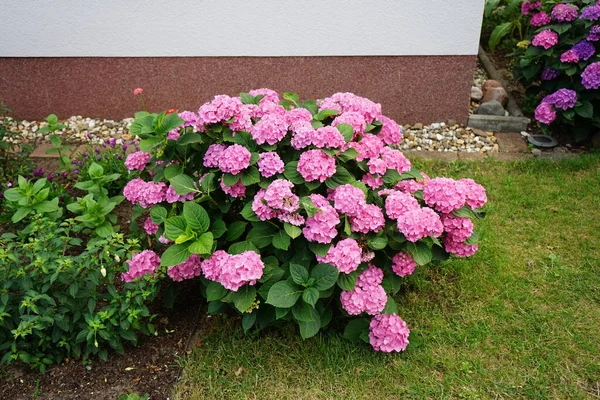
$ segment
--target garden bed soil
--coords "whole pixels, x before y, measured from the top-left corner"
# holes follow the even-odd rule
[[[89,399],[104,400],[115,400],[122,394],[135,393],[141,395],[147,393],[154,400],[173,398],[173,394],[181,369],[180,359],[186,355],[200,315],[200,306],[203,302],[198,289],[198,282],[189,281],[179,284],[181,296],[173,309],[165,309],[161,307],[162,301],[158,298],[155,312],[160,315],[155,322],[158,336],[141,337],[137,347],[127,347],[124,356],[110,352],[108,362],[94,358],[90,366],[85,366],[81,361],[67,360],[62,364],[51,368],[43,375],[29,369],[13,366],[0,366],[0,399],[16,400],[38,398],[53,400]]]

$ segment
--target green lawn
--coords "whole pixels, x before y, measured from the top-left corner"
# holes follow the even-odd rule
[[[254,337],[243,336],[238,319],[210,318],[197,346],[187,360],[178,392],[181,399],[413,399],[570,398],[600,398],[600,155],[591,155],[559,162],[531,160],[516,163],[486,162],[458,163],[423,163],[417,166],[432,176],[471,177],[486,187],[488,193],[487,218],[477,222],[482,238],[479,252],[468,260],[452,259],[442,265],[423,268],[407,280],[398,297],[400,314],[411,329],[410,344],[406,352],[390,354],[375,353],[368,345],[356,345],[345,341],[335,329],[304,342],[293,328],[262,333]]]

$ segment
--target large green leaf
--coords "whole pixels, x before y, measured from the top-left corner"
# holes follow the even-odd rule
[[[592,103],[588,101],[583,101],[581,105],[575,107],[575,112],[582,117],[590,119],[594,117],[593,116],[594,112]]]
[[[197,191],[193,179],[187,175],[182,174],[172,177],[169,181],[171,185],[177,194],[181,195],[185,195],[195,191]]]
[[[243,313],[247,311],[250,307],[254,301],[256,296],[256,290],[254,286],[246,285],[238,289],[238,291],[233,293],[231,297],[233,302],[235,306],[239,311]]]
[[[226,288],[223,287],[220,283],[216,282],[210,282],[206,287],[206,293],[207,301],[210,301],[208,302],[219,300],[226,296],[229,292]]]
[[[201,205],[191,202],[186,202],[183,206],[183,216],[188,226],[190,226],[197,234],[201,234],[207,231],[209,227],[210,223],[210,219],[207,212]]]
[[[304,284],[308,281],[309,277],[309,273],[307,269],[303,266],[298,264],[290,264],[290,274],[295,284],[302,285]],[[318,292],[317,295],[318,297]]]
[[[272,305],[276,307],[285,308],[289,308],[295,305],[302,294],[303,290],[302,288],[291,283],[286,281],[281,281],[274,284],[269,291],[266,303]]]
[[[172,240],[176,240],[180,236],[186,234],[186,219],[182,216],[174,216],[164,220],[165,228],[165,235],[168,239]]]
[[[274,247],[283,250],[288,250],[290,243],[290,238],[285,231],[286,230],[281,230],[275,234],[272,238],[272,243]]]
[[[247,222],[241,221],[237,221],[230,224],[227,228],[227,233],[226,240],[229,241],[234,241],[240,237],[244,232],[246,228],[247,224]]]
[[[406,250],[413,258],[416,263],[421,266],[425,265],[431,262],[433,256],[432,251],[425,243],[420,241],[415,243],[409,242],[407,244]]]
[[[370,320],[363,318],[361,319],[356,319],[351,321],[346,327],[344,331],[343,337],[348,340],[354,342],[358,342],[363,338],[365,331],[367,334],[369,330]]]
[[[298,161],[293,161],[288,163],[287,163],[284,168],[284,176],[290,181],[295,184],[301,184],[306,183],[304,179],[297,170]]]
[[[311,277],[316,280],[312,286],[321,291],[327,290],[333,286],[337,281],[339,272],[336,267],[330,264],[323,263],[315,266],[311,273]]]
[[[189,246],[188,249],[191,253],[205,255],[211,254],[213,245],[214,238],[212,232],[207,232],[202,234],[198,239],[190,244],[188,243]]]
[[[255,246],[259,248],[263,248],[268,246],[272,244],[272,240],[273,236],[277,233],[277,228],[270,224],[266,222],[261,222],[259,223],[253,224],[254,226],[247,235],[246,240],[252,242]]]
[[[161,266],[169,267],[174,266],[180,264],[184,262],[189,258],[191,254],[188,249],[188,245],[184,243],[185,244],[176,244],[172,245],[162,254],[161,259]]]
[[[345,168],[341,166],[337,166],[335,174],[330,178],[325,181],[326,186],[331,189],[334,189],[342,185],[351,183],[355,181],[354,176],[348,172]]]

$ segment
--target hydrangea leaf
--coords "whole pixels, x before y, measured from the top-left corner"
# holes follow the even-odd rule
[[[298,286],[291,283],[287,281],[281,281],[274,284],[269,290],[266,303],[272,305],[276,307],[285,308],[289,308],[295,305],[304,290]]]

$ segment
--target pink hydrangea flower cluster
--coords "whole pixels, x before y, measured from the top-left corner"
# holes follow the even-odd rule
[[[550,29],[547,29],[542,31],[535,36],[532,41],[532,45],[542,47],[547,50],[549,49],[558,43],[558,34]]]
[[[340,148],[344,147],[346,143],[344,138],[338,129],[332,126],[326,126],[319,128],[315,131],[312,131],[312,136],[311,141],[314,146],[318,148]]]
[[[351,291],[342,291],[340,298],[343,309],[351,315],[358,315],[364,312],[370,315],[376,315],[382,312],[387,302],[387,296],[385,290],[381,285],[383,278],[383,271],[371,264],[370,267],[358,276],[354,289]]]
[[[152,221],[151,217],[148,216],[144,222],[143,227],[144,230],[146,234],[151,235],[152,235],[158,232],[159,228],[159,226]]]
[[[551,124],[556,118],[556,112],[554,108],[550,103],[546,102],[542,102],[536,107],[534,115],[536,120],[544,124]]]
[[[335,159],[321,150],[316,149],[306,151],[301,154],[297,166],[297,170],[304,179],[308,182],[318,180],[323,182],[334,175],[336,171]]]
[[[293,108],[295,109],[288,110],[285,114],[285,122],[293,131],[294,128],[304,126],[311,123],[313,118],[309,110],[302,108]]]
[[[183,111],[179,113],[178,114],[179,117],[185,121],[182,125],[184,127],[192,126],[196,126],[198,122],[198,115],[195,113],[191,111]]]
[[[124,164],[127,169],[131,171],[132,170],[136,170],[143,171],[151,158],[150,154],[142,151],[138,151],[128,155]]]
[[[387,145],[399,145],[402,141],[403,135],[402,128],[393,120],[389,118],[381,115],[378,119],[382,124],[382,128],[378,135]]]
[[[385,145],[382,139],[376,135],[370,134],[365,134],[359,142],[351,142],[350,145],[359,153],[355,160],[362,161],[366,159],[375,158],[379,156]]]
[[[405,321],[395,314],[382,314],[375,317],[371,320],[369,328],[370,330],[369,337],[370,343],[375,351],[390,352],[394,351],[399,352],[405,350],[409,343],[408,337],[410,333],[410,331]]]
[[[478,249],[478,244],[470,245],[464,242],[454,240],[452,236],[446,236],[443,240],[444,245],[446,252],[454,254],[459,257],[468,257],[474,254]]]
[[[269,184],[264,194],[264,199],[266,203],[271,209],[284,211],[290,213],[298,210],[299,206],[299,197],[293,193],[291,189],[295,186],[293,183],[287,180],[282,179],[278,179]]]
[[[226,186],[222,180],[220,182],[220,186],[223,191],[224,192],[228,195],[235,198],[244,197],[246,193],[246,186],[241,183],[243,182],[239,181],[233,185],[229,186]]]
[[[464,206],[466,201],[466,191],[464,185],[450,178],[436,178],[428,181],[423,190],[423,199],[428,206],[432,207],[438,211],[444,213],[449,213]]]
[[[413,193],[424,189],[425,185],[430,179],[426,174],[421,172],[423,179],[417,180],[412,180],[412,179],[400,181],[394,188],[403,192],[408,193]]]
[[[358,136],[363,135],[366,128],[367,123],[364,118],[362,114],[358,112],[353,112],[345,112],[339,115],[332,121],[331,126],[335,127],[336,126],[342,124],[348,124],[352,126],[354,134],[354,139]]]
[[[357,241],[351,238],[347,238],[340,241],[334,246],[330,248],[326,256],[323,258],[318,257],[319,262],[327,263],[333,265],[342,273],[348,274],[356,270],[362,261],[362,251]]]
[[[532,15],[530,22],[531,26],[538,27],[543,26],[548,24],[551,22],[551,18],[545,11],[541,11]]]
[[[393,219],[397,219],[401,216],[407,212],[411,210],[419,209],[420,207],[417,199],[410,194],[399,191],[392,191],[387,197],[385,201],[385,211],[389,218]]]
[[[578,15],[578,7],[573,4],[562,3],[556,5],[551,12],[552,19],[558,22],[569,22],[577,19]]]
[[[521,11],[523,15],[527,15],[532,12],[535,11],[541,7],[541,1],[525,1],[521,6]]]
[[[182,281],[187,279],[191,279],[195,277],[200,276],[201,272],[201,266],[202,260],[197,254],[193,254],[183,263],[167,268],[167,274],[172,280],[177,282]]]
[[[287,133],[288,127],[283,117],[277,113],[268,113],[263,116],[255,125],[252,131],[252,136],[258,145],[266,143],[270,145],[274,145],[284,139]]]
[[[126,199],[132,203],[137,204],[144,208],[147,208],[155,204],[157,204],[166,200],[166,194],[167,188],[164,182],[155,183],[153,182],[146,182],[140,178],[136,178],[127,183],[123,190],[123,194]]]
[[[219,158],[219,169],[223,172],[229,173],[233,175],[236,175],[250,166],[251,152],[246,147],[236,144],[234,144],[224,149]]]
[[[374,204],[365,204],[358,207],[357,211],[354,215],[350,217],[350,223],[352,232],[357,232],[365,234],[371,232],[379,232],[385,225],[385,220],[382,209]]]
[[[225,149],[227,149],[227,145],[221,144],[211,144],[208,148],[204,155],[203,166],[209,168],[214,168],[219,166],[219,162]]]
[[[253,285],[262,277],[265,265],[261,259],[260,255],[252,251],[248,251],[235,255],[231,255],[221,250],[216,250],[209,259],[202,261],[201,268],[204,275],[207,279],[220,283],[227,289],[234,291],[238,291],[238,289],[246,284]]]
[[[311,194],[309,197],[320,210],[310,217],[306,218],[305,226],[302,231],[304,236],[308,241],[322,243],[331,243],[332,241],[338,234],[336,227],[341,221],[337,212],[323,196],[316,194]]]
[[[472,235],[474,226],[472,221],[468,218],[464,217],[458,217],[452,214],[444,214],[441,218],[444,228],[444,230],[447,234],[454,241],[462,242],[467,240]]]
[[[129,266],[129,270],[121,275],[121,279],[125,282],[130,282],[137,278],[148,274],[152,274],[159,268],[161,260],[157,254],[150,250],[145,250],[134,255],[131,260],[127,260],[126,262]]]
[[[333,200],[335,209],[341,213],[351,216],[356,215],[360,208],[366,204],[366,200],[364,192],[360,189],[349,184],[345,184],[337,187],[331,195],[331,199]]]
[[[428,236],[439,237],[443,232],[443,225],[439,216],[433,209],[426,207],[410,210],[401,215],[397,220],[397,226],[399,231],[405,236],[408,241],[415,242]]]
[[[380,151],[381,158],[384,162],[388,169],[393,169],[400,173],[402,173],[410,171],[412,166],[410,162],[399,150],[393,149],[389,147],[385,147]]]
[[[411,255],[405,252],[401,251],[394,256],[392,260],[392,269],[394,273],[401,277],[407,276],[412,274],[416,268],[417,264],[416,263]]]
[[[275,152],[267,152],[265,153],[261,153],[259,157],[258,163],[259,172],[263,177],[268,178],[274,175],[284,173],[284,164],[279,155]]]
[[[239,111],[240,107],[243,105],[238,97],[232,97],[225,95],[217,95],[212,101],[204,104],[199,108],[198,113],[197,124],[200,125],[215,124],[215,123],[227,121],[234,117]]]
[[[336,93],[331,96],[317,102],[320,110],[328,109],[337,110],[343,113],[350,112],[356,112],[362,115],[365,122],[370,123],[381,116],[381,105],[370,100],[356,95],[352,93]]]

